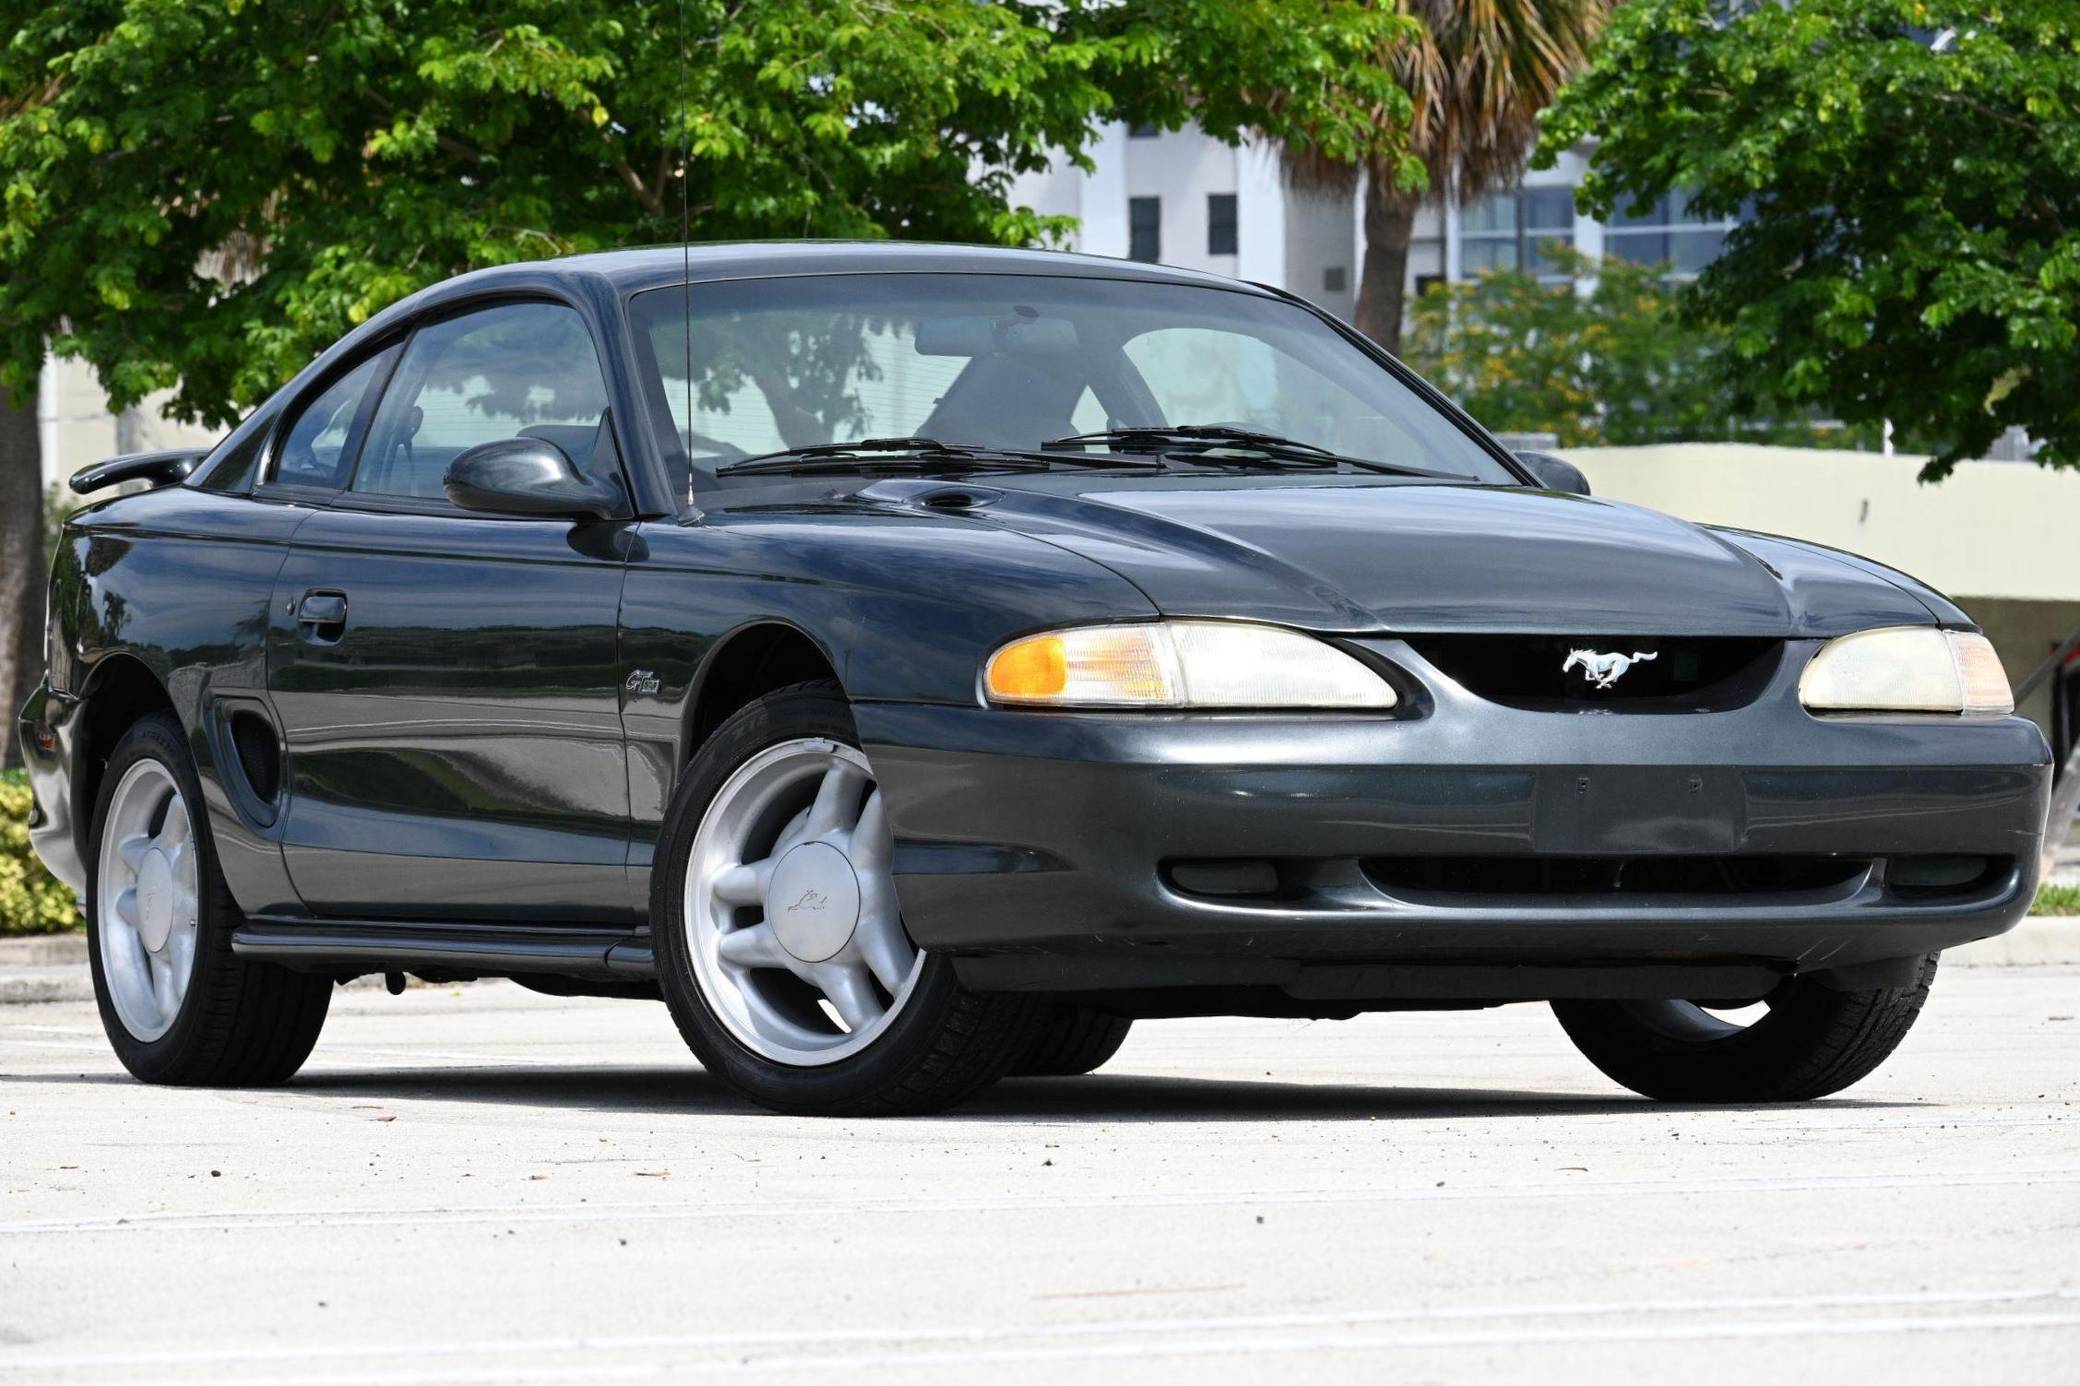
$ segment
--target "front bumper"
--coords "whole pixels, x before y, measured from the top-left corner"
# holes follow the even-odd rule
[[[1748,707],[1706,714],[1568,714],[1510,709],[1425,677],[1435,699],[1411,717],[1062,714],[895,704],[859,704],[858,725],[898,827],[897,869],[906,922],[921,947],[950,953],[973,986],[1068,991],[1193,985],[1278,986],[1290,994],[1426,997],[1496,994],[1498,969],[1529,994],[1566,994],[1555,974],[1598,968],[1590,993],[1632,968],[1641,994],[1687,994],[1684,968],[1725,968],[1739,994],[1759,975],[1866,969],[2005,931],[2027,911],[2035,890],[2050,771],[2049,746],[2026,719],[1814,718],[1797,705],[1793,669]],[[1774,857],[1824,868],[1779,887],[1695,890],[1673,863],[1761,864]],[[1178,865],[1269,863],[1278,871],[1275,892],[1233,896],[1184,887]],[[1572,889],[1570,871],[1529,886],[1525,866],[1634,862],[1655,888]],[[1980,875],[1936,889],[1901,882],[1913,860],[1983,857]],[[1460,865],[1443,886],[1380,867],[1443,860]],[[1501,889],[1479,888],[1487,858]]]

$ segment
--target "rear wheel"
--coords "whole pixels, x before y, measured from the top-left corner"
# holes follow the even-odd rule
[[[940,1109],[962,1100],[1001,1076],[1030,1045],[1042,1008],[1031,998],[976,995],[960,987],[949,960],[917,950],[904,929],[895,889],[892,834],[883,797],[853,729],[849,706],[834,684],[818,682],[784,689],[751,702],[718,727],[688,769],[661,833],[652,916],[660,984],[680,1031],[705,1068],[754,1101],[780,1111],[827,1114],[900,1114]]]
[[[1583,1054],[1611,1079],[1643,1095],[1666,1101],[1717,1103],[1769,1103],[1813,1100],[1847,1088],[1875,1070],[1902,1041],[1923,1006],[1937,967],[1937,955],[1930,954],[1911,985],[1856,991],[1835,990],[1813,977],[1790,978],[1769,995],[1756,1015],[1688,1001],[1558,1001],[1552,1004],[1560,1023]]]
[[[1095,1071],[1114,1056],[1126,1040],[1132,1021],[1083,1005],[1061,1004],[1050,1006],[1032,1044],[1010,1070],[1013,1076],[1075,1076]]]
[[[102,1023],[122,1064],[141,1080],[166,1084],[259,1085],[281,1082],[296,1072],[314,1046],[329,1005],[331,982],[239,958],[231,950],[231,936],[241,917],[218,868],[199,785],[179,722],[169,711],[142,718],[121,737],[103,776],[96,807],[88,896],[89,956]]]

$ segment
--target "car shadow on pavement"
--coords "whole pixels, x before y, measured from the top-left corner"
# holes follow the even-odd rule
[[[950,1119],[999,1122],[1093,1118],[1117,1122],[1189,1122],[1300,1119],[1329,1121],[1429,1120],[1768,1109],[1660,1103],[1617,1091],[1605,1096],[1509,1089],[1424,1088],[1392,1085],[1220,1079],[1121,1072],[1066,1078],[1009,1078],[946,1115]],[[359,1070],[328,1068],[305,1072],[277,1091],[319,1098],[331,1096],[364,1103],[373,1098],[688,1114],[759,1111],[698,1068],[527,1065],[523,1067],[453,1066]],[[1836,1097],[1826,1102],[1833,1109],[1898,1108],[1920,1104]],[[20,1081],[129,1081],[121,1078],[44,1074]]]

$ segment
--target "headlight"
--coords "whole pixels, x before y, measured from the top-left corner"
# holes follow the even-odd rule
[[[1823,711],[1895,711],[1985,714],[2012,713],[2014,697],[1994,647],[1982,635],[1922,627],[1897,627],[1862,631],[1832,640],[1813,656],[1800,678],[1800,699],[1808,709]]]
[[[1321,640],[1282,628],[1222,622],[1181,621],[1072,628],[1029,636],[1006,645],[991,656],[984,670],[984,687],[990,702],[1018,705],[1076,707],[1315,708],[1393,708],[1395,691],[1370,668]]]

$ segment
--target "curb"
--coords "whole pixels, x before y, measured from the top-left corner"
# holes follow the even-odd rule
[[[87,939],[84,932],[67,934],[45,935],[0,940],[0,969],[11,971],[19,968],[64,965],[83,967],[87,965]]]
[[[91,977],[85,965],[51,964],[34,966],[0,968],[0,1006],[40,1003],[93,1001]]]
[[[0,940],[0,1005],[80,1001],[92,1001],[93,995],[87,955],[87,940],[84,933],[76,933]]]

